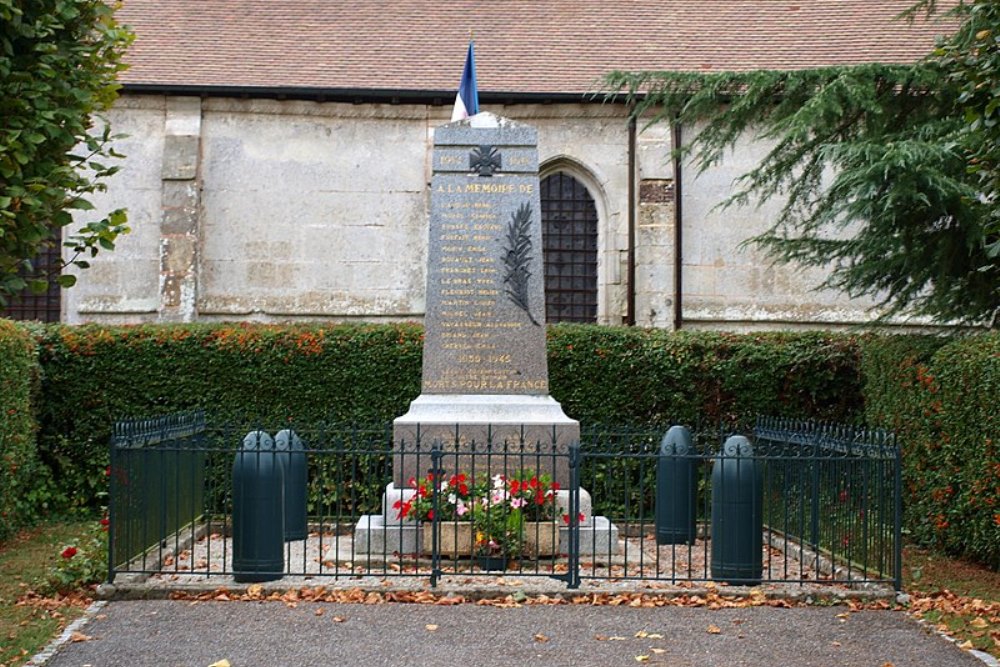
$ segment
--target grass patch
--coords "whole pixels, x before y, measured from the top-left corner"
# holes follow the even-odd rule
[[[86,594],[46,597],[39,594],[44,588],[48,571],[55,564],[64,545],[82,538],[92,530],[93,521],[51,523],[21,532],[0,545],[0,667],[13,667],[22,664],[43,647],[70,622],[81,615],[91,600]]]
[[[947,557],[914,547],[904,549],[904,587],[913,597],[913,613],[947,634],[955,637],[963,648],[975,648],[1000,658],[1000,573],[978,564]]]

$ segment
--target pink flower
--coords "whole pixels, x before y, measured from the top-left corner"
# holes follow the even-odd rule
[[[510,504],[512,508],[517,509],[523,507],[526,503],[525,499],[516,497],[510,500]]]
[[[460,499],[456,504],[456,509],[455,511],[458,516],[464,516],[469,510],[468,506]]]

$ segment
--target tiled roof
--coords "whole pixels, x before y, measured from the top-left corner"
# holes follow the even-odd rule
[[[913,0],[304,0],[125,0],[118,19],[134,28],[138,36],[126,59],[132,66],[121,78],[125,84],[447,91],[457,88],[470,31],[475,34],[479,91],[486,93],[581,93],[595,90],[602,75],[611,70],[657,69],[707,71],[789,68],[868,62],[912,63],[930,50],[937,35],[947,33],[947,24],[922,19],[911,25],[894,18]]]

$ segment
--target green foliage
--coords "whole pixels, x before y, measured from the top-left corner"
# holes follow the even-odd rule
[[[900,314],[927,316],[941,322],[960,321],[997,327],[1000,308],[1000,230],[997,225],[997,158],[1000,153],[996,108],[1000,105],[1000,2],[963,2],[956,12],[965,23],[926,60],[910,66],[873,64],[788,71],[758,71],[745,73],[613,72],[605,79],[611,91],[624,91],[636,103],[635,114],[659,122],[677,122],[702,127],[687,148],[699,170],[709,169],[743,138],[756,138],[772,146],[763,161],[736,180],[736,191],[720,205],[726,208],[781,197],[787,203],[768,231],[750,240],[776,260],[829,269],[825,285],[854,296],[869,295],[881,301],[885,317]]]
[[[383,425],[405,412],[420,390],[422,328],[411,325],[274,326],[200,325],[47,327],[39,339],[44,376],[39,444],[44,460],[54,471],[69,504],[92,505],[104,485],[111,423],[120,418],[153,416],[204,407],[210,424],[253,424],[276,430],[285,423],[310,426],[320,423]],[[751,335],[674,333],[621,328],[564,325],[549,328],[550,391],[570,415],[587,425],[599,424],[660,427],[677,421],[714,423],[720,419],[749,425],[756,412],[850,420],[860,411],[856,344],[851,336],[812,333]]]
[[[49,327],[40,339],[40,357],[45,371],[41,401],[39,445],[44,461],[52,468],[70,505],[92,505],[97,492],[104,488],[111,425],[118,419],[161,415],[204,407],[210,424],[265,425],[272,432],[284,424],[314,425],[318,423],[382,424],[406,412],[409,402],[419,394],[422,330],[414,325],[364,326],[268,326],[241,324],[116,327]]]
[[[69,593],[80,589],[85,586],[99,583],[107,578],[108,568],[108,519],[104,518],[99,522],[95,521],[81,538],[60,547],[55,563],[48,571],[46,584],[54,593]]]
[[[920,543],[975,559],[1000,570],[1000,413],[996,397],[1000,395],[1000,335],[994,333],[946,342],[939,339],[889,339],[866,344],[863,367],[866,375],[866,411],[871,422],[896,429],[904,449],[904,501],[907,527]]]
[[[677,423],[713,425],[720,422],[745,428],[751,426],[756,414],[795,415],[851,422],[861,411],[857,340],[851,336],[817,332],[744,334],[668,331],[558,324],[549,328],[548,343],[551,394],[562,403],[565,412],[587,425],[599,423],[617,426],[662,426]]]
[[[73,223],[72,212],[93,210],[87,196],[105,190],[104,180],[119,169],[106,161],[120,157],[110,146],[110,128],[105,122],[102,130],[93,128],[94,115],[109,108],[116,96],[116,74],[124,68],[121,57],[132,36],[115,22],[111,5],[103,0],[0,0],[0,143],[0,307],[7,297],[28,287],[43,293],[52,275],[41,272],[31,261],[43,248],[60,245],[63,228]],[[116,236],[127,231],[124,211],[118,210],[99,220],[83,223],[78,230],[67,236],[65,244],[75,253],[68,262],[81,270],[87,267],[86,258],[113,248]],[[64,288],[76,281],[72,275],[59,276],[55,278]]]
[[[23,329],[6,320],[0,319],[0,542],[9,536],[16,528],[29,522],[38,515],[39,491],[45,488],[45,477],[37,456],[35,419],[32,410],[32,396],[38,390],[39,368],[35,346],[31,336]]]

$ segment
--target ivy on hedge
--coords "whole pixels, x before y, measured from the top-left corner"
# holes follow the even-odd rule
[[[35,422],[32,412],[32,393],[38,390],[39,368],[35,346],[31,334],[9,321],[0,319],[0,541],[10,535],[13,530],[35,518],[41,494],[46,487],[44,472],[37,457],[35,435]]]

